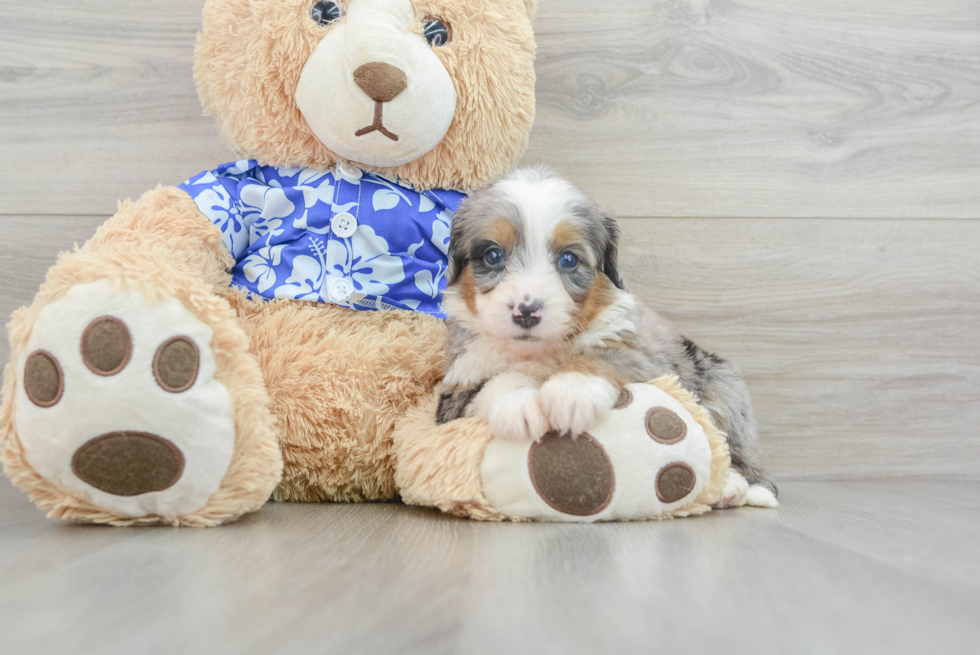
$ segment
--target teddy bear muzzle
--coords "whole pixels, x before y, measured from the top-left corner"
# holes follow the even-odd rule
[[[304,64],[295,92],[296,105],[315,137],[340,157],[362,165],[384,167],[399,166],[415,160],[434,149],[444,138],[455,116],[457,101],[455,84],[446,67],[426,38],[418,33],[420,18],[409,0],[361,0],[349,5],[344,21],[331,28],[319,42]]]

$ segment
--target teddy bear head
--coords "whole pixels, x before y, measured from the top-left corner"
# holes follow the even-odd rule
[[[225,141],[241,155],[274,166],[300,166],[324,169],[347,161],[421,188],[474,189],[510,169],[525,151],[534,115],[534,39],[530,21],[536,0],[207,0],[196,52],[196,81],[205,110],[216,118]]]

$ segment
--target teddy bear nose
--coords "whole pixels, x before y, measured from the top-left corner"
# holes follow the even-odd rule
[[[405,72],[393,65],[382,62],[372,62],[360,66],[354,72],[353,77],[356,84],[374,101],[384,103],[392,100],[405,90],[408,84],[407,76]]]

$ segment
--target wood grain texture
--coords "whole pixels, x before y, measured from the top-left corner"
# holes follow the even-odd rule
[[[829,479],[932,475],[978,477],[980,468],[980,346],[976,326],[980,324],[980,222],[907,220],[630,219],[622,221],[624,236],[621,257],[629,287],[650,306],[663,312],[696,342],[734,361],[747,377],[754,399],[766,461],[777,479]],[[0,275],[9,282],[0,300],[3,316],[30,301],[57,253],[85,240],[104,219],[93,217],[29,217],[0,217],[9,244],[0,255]],[[0,348],[2,362],[10,357],[6,341]]]
[[[847,0],[624,0],[607,12],[590,0],[542,1],[536,22],[539,44],[539,115],[526,161],[554,164],[623,216],[880,217],[980,217],[980,6],[973,0],[864,0],[859,7]],[[138,196],[159,183],[172,184],[232,158],[209,119],[202,116],[192,81],[192,48],[203,0],[139,3],[122,0],[80,0],[51,9],[47,4],[0,0],[0,139],[5,155],[0,162],[0,212],[20,214],[108,214],[118,199]]]
[[[847,0],[626,0],[608,12],[585,0],[544,5],[536,25],[539,41],[539,114],[527,160],[557,165],[579,183],[592,183],[600,200],[627,216],[863,217],[979,217],[980,209],[980,6],[972,0],[864,0],[858,4]]]
[[[623,258],[628,286],[652,307],[661,310],[695,341],[733,361],[746,375],[754,401],[766,458],[777,477],[852,477],[931,474],[977,476],[980,461],[980,340],[975,326],[980,325],[980,221],[700,219],[624,220]]]
[[[118,200],[138,197],[158,184],[178,184],[192,175],[235,157],[221,142],[213,122],[202,115],[193,80],[193,51],[203,0],[176,0],[165,3],[132,2],[128,0],[84,0],[52,7],[45,4],[0,0],[0,139],[5,155],[0,162],[0,212],[12,214],[112,214]]]
[[[547,524],[483,524],[393,504],[347,505],[270,504],[237,524],[212,530],[114,529],[50,522],[0,479],[0,650],[6,655],[42,653],[261,653],[278,652],[466,654],[637,653],[853,653],[863,655],[918,653],[972,654],[980,637],[980,568],[974,555],[980,517],[978,482],[787,483],[780,510],[728,510],[676,521],[588,526]]]

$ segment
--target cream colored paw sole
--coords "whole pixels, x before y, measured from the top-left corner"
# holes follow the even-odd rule
[[[677,400],[657,387],[647,384],[635,384],[627,386],[628,394],[604,420],[575,441],[551,433],[539,442],[511,442],[493,439],[484,453],[481,473],[485,495],[496,511],[509,518],[578,522],[655,518],[692,504],[710,480],[712,461],[711,447],[703,428]]]
[[[95,505],[132,517],[187,514],[203,507],[218,487],[231,462],[235,438],[232,401],[226,387],[215,380],[215,362],[211,349],[212,331],[173,297],[151,304],[138,292],[113,288],[107,281],[75,286],[66,296],[40,311],[26,350],[17,361],[16,427],[28,463],[45,479],[79,493]]]

